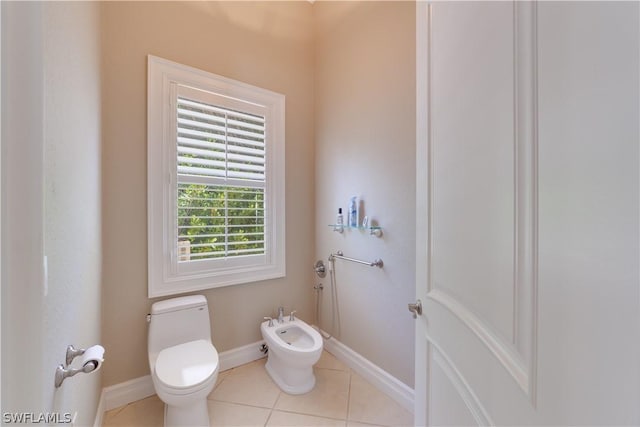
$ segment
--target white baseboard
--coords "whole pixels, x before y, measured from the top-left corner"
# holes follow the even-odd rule
[[[220,371],[225,371],[259,359],[267,356],[259,350],[264,343],[264,341],[259,341],[247,345],[223,352],[219,354]]]
[[[94,422],[94,427],[102,427],[104,419],[105,407],[105,396],[104,389],[103,389],[100,395],[100,397],[96,411],[96,414]]]
[[[324,349],[333,355],[339,360],[344,363],[380,390],[413,414],[415,399],[414,390],[390,374],[368,360],[333,337],[324,341]]]
[[[130,403],[139,400],[149,397],[155,394],[155,391],[150,374],[145,376],[107,387],[103,389],[104,401],[104,411],[108,411]]]
[[[102,413],[156,394],[150,374],[135,379],[104,388],[101,395],[101,401],[99,409],[96,415],[96,424],[99,416],[102,422]],[[259,341],[254,343],[223,352],[219,354],[220,371],[224,371],[259,359],[266,356],[259,350],[264,341]]]

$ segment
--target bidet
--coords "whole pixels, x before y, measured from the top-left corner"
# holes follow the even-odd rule
[[[292,313],[289,317],[294,319],[270,327],[268,321],[262,322],[261,327],[261,333],[269,349],[267,362],[265,368],[275,383],[285,392],[291,394],[302,394],[311,391],[315,385],[315,377],[313,373],[313,366],[320,358],[323,346],[323,340],[319,333],[305,322],[294,317]]]

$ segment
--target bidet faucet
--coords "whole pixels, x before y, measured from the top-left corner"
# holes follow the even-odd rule
[[[283,323],[284,321],[284,309],[283,307],[279,307],[278,310],[278,323]]]

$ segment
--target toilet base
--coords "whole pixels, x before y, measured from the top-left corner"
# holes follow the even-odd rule
[[[170,406],[165,403],[164,414],[164,427],[178,427],[182,426],[197,427],[209,427],[209,416],[208,412],[207,399],[204,399],[199,399],[191,405],[185,406]]]
[[[276,357],[270,352],[265,366],[266,370],[274,382],[278,385],[280,389],[289,394],[297,395],[307,393],[313,389],[316,381],[312,366],[300,367],[290,366],[284,366],[280,359]]]

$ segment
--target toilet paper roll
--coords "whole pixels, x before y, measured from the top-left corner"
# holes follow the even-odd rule
[[[95,368],[91,372],[98,370],[101,367],[104,360],[103,355],[104,357],[104,348],[100,345],[95,345],[86,349],[83,355],[82,366],[86,366],[88,362],[89,363],[95,364]]]

